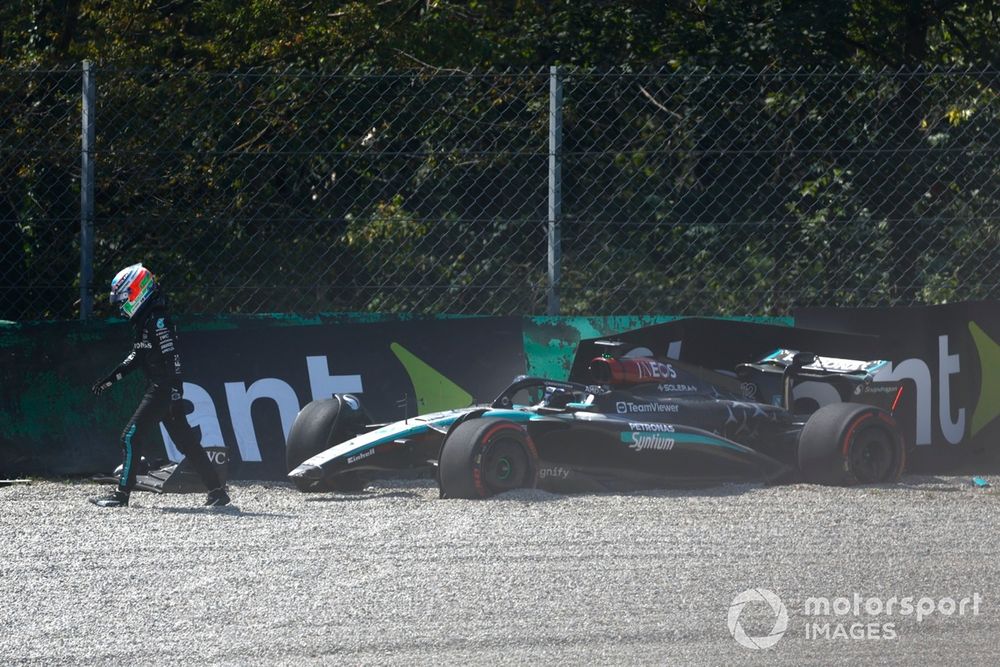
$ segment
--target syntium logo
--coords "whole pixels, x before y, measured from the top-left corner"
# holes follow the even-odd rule
[[[658,451],[669,451],[673,449],[675,445],[675,439],[664,434],[660,433],[633,433],[627,432],[622,434],[622,440],[629,444],[630,449],[637,451],[651,450]]]
[[[1000,415],[1000,345],[975,323],[970,321],[968,327],[980,364],[980,384],[977,401],[973,396],[966,396],[966,401],[976,400],[976,406],[957,405],[952,396],[953,379],[970,370],[967,364],[974,363],[970,358],[963,359],[955,350],[954,342],[949,334],[938,336],[936,387],[932,379],[934,374],[924,359],[911,358],[894,365],[890,364],[877,374],[876,381],[912,380],[916,388],[916,445],[932,444],[933,397],[937,395],[937,419],[941,434],[948,443],[959,444],[967,434],[973,438]]]

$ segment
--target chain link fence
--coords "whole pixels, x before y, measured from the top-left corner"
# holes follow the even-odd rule
[[[405,71],[374,73],[130,71],[96,67],[93,286],[81,285],[81,71],[0,71],[0,183],[0,320],[77,318],[92,289],[99,305],[116,269],[140,259],[160,277],[180,313],[229,313],[358,311],[487,314],[787,314],[794,306],[920,304],[1000,296],[1000,73],[976,71],[776,71],[708,70]]]
[[[26,71],[0,70],[0,320],[71,318],[78,316],[78,292],[76,288],[80,266],[80,196],[79,183],[81,139],[81,71],[76,70]]]

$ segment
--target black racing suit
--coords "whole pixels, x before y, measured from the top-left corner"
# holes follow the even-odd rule
[[[132,352],[102,381],[106,387],[141,366],[148,380],[145,393],[138,407],[122,433],[123,467],[118,489],[127,494],[135,484],[136,467],[150,433],[161,420],[180,452],[188,458],[209,491],[221,487],[218,475],[200,444],[194,430],[187,421],[183,407],[183,388],[180,357],[176,330],[162,302],[155,302],[134,317],[135,334]]]

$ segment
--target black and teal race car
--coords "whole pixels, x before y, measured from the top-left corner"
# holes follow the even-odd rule
[[[657,354],[643,337],[624,335],[582,344],[568,382],[524,376],[517,378],[490,403],[419,416],[388,424],[372,425],[358,395],[342,394],[308,404],[296,418],[287,441],[288,478],[302,491],[360,491],[373,476],[433,474],[443,498],[481,498],[517,488],[540,488],[556,492],[619,491],[655,488],[703,486],[739,482],[805,482],[840,485],[894,482],[905,466],[907,444],[894,416],[905,390],[900,382],[878,382],[876,376],[887,362],[828,357],[780,348],[725,373]]]

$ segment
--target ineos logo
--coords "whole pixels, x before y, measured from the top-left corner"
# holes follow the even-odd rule
[[[743,591],[734,598],[730,606],[727,619],[729,631],[737,643],[749,649],[765,649],[774,646],[781,638],[788,628],[788,614],[785,606],[777,595],[768,589],[757,588]],[[776,618],[773,626],[769,634],[759,637],[752,637],[746,634],[740,622],[740,617],[745,605],[752,602],[762,602],[769,605]]]

